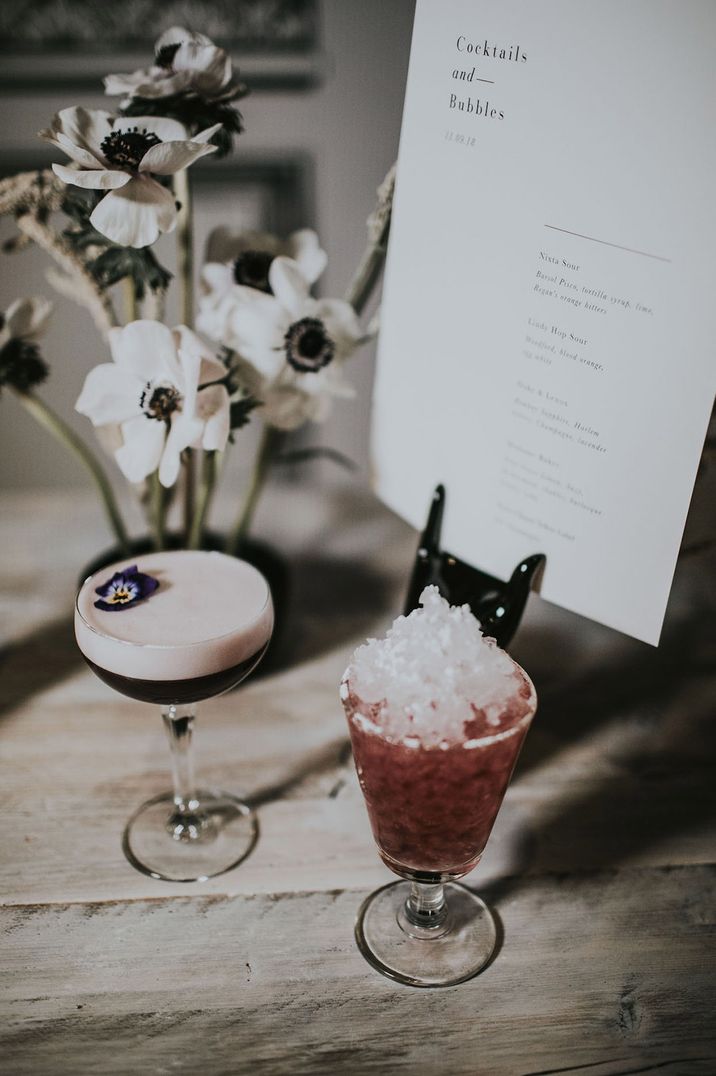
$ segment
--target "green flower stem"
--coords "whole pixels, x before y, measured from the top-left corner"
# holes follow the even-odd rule
[[[78,458],[90,472],[100,494],[111,525],[123,554],[128,555],[130,551],[129,539],[108,478],[98,459],[70,427],[42,400],[33,394],[15,391],[16,396],[31,416]]]
[[[239,553],[248,533],[256,506],[269,470],[273,454],[277,444],[281,438],[281,431],[269,425],[265,425],[262,434],[252,474],[236,524],[230,534],[226,547],[226,552],[235,555]]]
[[[183,530],[185,539],[187,543],[193,527],[193,523],[196,513],[195,503],[196,479],[196,453],[189,447],[182,455],[183,465]]]
[[[202,468],[195,511],[188,537],[188,549],[200,549],[202,545],[206,519],[213,495],[219,471],[219,453],[215,451],[207,451],[203,453]]]
[[[191,191],[188,173],[185,168],[174,175],[174,191],[176,199],[180,204],[176,231],[177,237],[177,267],[181,291],[180,304],[180,319],[182,324],[192,329],[194,316],[193,303],[193,283],[194,263],[192,205]],[[190,448],[185,454],[183,467],[184,483],[183,521],[185,540],[190,540],[195,514],[195,496],[196,478],[195,455]]]
[[[138,319],[140,315],[138,305],[135,289],[134,281],[132,277],[125,277],[123,282],[126,302],[126,323],[132,322]]]
[[[178,274],[181,290],[181,323],[191,328],[193,324],[193,271],[194,265],[191,191],[187,169],[176,173],[174,177],[174,191],[176,199],[180,204],[176,230],[177,238]]]
[[[157,551],[162,551],[165,547],[165,515],[166,501],[164,488],[159,481],[158,471],[152,474],[149,480],[150,487],[149,494],[149,512],[154,533],[154,543]]]

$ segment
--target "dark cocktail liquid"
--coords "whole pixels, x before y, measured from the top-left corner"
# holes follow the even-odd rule
[[[176,680],[147,680],[128,677],[106,670],[86,658],[87,663],[98,677],[118,692],[136,700],[161,705],[178,705],[199,702],[218,695],[236,685],[248,675],[261,659],[266,649],[265,645],[253,655],[240,663],[208,675]]]

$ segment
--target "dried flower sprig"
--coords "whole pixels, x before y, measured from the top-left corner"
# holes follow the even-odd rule
[[[64,236],[55,231],[49,222],[50,215],[63,207],[67,188],[48,170],[17,174],[0,182],[0,214],[12,215],[23,240],[19,245],[10,245],[8,252],[13,253],[32,242],[48,253],[69,283],[66,291],[78,303],[87,309],[100,332],[104,335],[117,321],[110,295],[98,285],[82,256]]]

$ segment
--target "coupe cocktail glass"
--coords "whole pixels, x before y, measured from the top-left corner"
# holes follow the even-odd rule
[[[123,848],[128,861],[137,869],[157,879],[190,882],[224,873],[241,862],[253,848],[258,834],[257,818],[249,805],[231,794],[195,788],[191,742],[197,703],[235,687],[257,666],[269,643],[273,626],[273,607],[269,587],[262,575],[249,563],[216,552],[174,551],[145,555],[136,563],[123,560],[90,576],[81,587],[76,601],[75,632],[80,651],[95,674],[117,691],[133,699],[160,705],[172,755],[174,788],[144,803],[131,817],[124,831]],[[130,572],[127,587],[115,589],[107,600],[125,608],[97,608],[97,594],[107,591],[108,581],[132,568],[159,584],[147,597],[134,602]]]
[[[356,940],[363,955],[381,973],[412,986],[449,986],[473,977],[490,961],[498,939],[494,917],[480,897],[456,881],[469,873],[480,861],[537,704],[534,687],[524,671],[496,647],[485,644],[502,661],[501,699],[471,703],[468,720],[458,723],[442,688],[431,701],[431,681],[439,675],[439,664],[423,683],[418,650],[411,654],[407,637],[393,670],[384,666],[373,676],[368,698],[361,697],[360,672],[350,665],[340,691],[349,726],[355,763],[375,840],[384,863],[403,880],[391,883],[370,895],[361,906],[356,925]],[[391,713],[391,676],[412,676],[423,705],[422,720],[414,719],[405,689]],[[431,611],[449,608],[432,587]],[[451,670],[457,695],[460,691],[460,671]],[[444,677],[451,676],[448,653],[444,654]],[[437,620],[433,627],[438,638],[445,626]],[[384,679],[385,698],[378,684]]]

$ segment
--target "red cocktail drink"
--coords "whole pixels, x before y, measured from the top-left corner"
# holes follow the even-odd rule
[[[535,688],[520,666],[482,634],[468,606],[451,608],[435,587],[427,587],[421,597],[422,608],[397,619],[383,640],[370,640],[356,651],[341,684],[341,697],[349,725],[355,764],[376,843],[386,865],[404,880],[380,889],[365,900],[356,924],[356,940],[365,957],[384,974],[413,986],[452,985],[476,974],[492,958],[497,934],[494,916],[475,893],[455,881],[473,870],[483,853],[536,707]]]
[[[416,736],[397,741],[383,734],[369,716],[375,707],[366,706],[351,690],[349,679],[344,703],[348,717],[354,757],[375,840],[384,861],[394,872],[408,877],[427,872],[453,878],[463,877],[477,865],[486,845],[534,711],[534,688],[519,670],[515,670],[515,694],[506,707],[497,729],[477,714],[460,740],[422,744]]]

